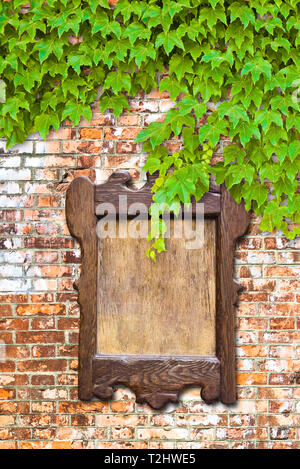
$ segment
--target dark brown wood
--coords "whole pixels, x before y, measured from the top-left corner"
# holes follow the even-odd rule
[[[92,359],[96,352],[96,331],[97,309],[97,240],[96,227],[97,219],[94,212],[94,184],[87,178],[81,177],[74,180],[70,185],[67,191],[66,198],[66,208],[67,222],[70,232],[80,243],[82,259],[82,269],[80,279],[74,285],[78,292],[78,302],[80,306],[80,326],[79,349],[79,398],[85,400],[89,400],[93,397],[92,380]]]
[[[221,190],[221,212],[218,218],[217,229],[217,289],[216,326],[217,340],[216,345],[217,355],[220,361],[221,381],[220,399],[225,404],[233,404],[236,400],[235,369],[235,352],[234,329],[234,306],[238,299],[238,291],[242,288],[233,280],[234,270],[234,258],[235,246],[237,239],[245,233],[249,224],[249,216],[244,207],[244,203],[238,204],[233,200],[223,184]]]
[[[127,205],[125,211],[126,214],[130,205],[137,202],[143,203],[148,209],[152,203],[153,194],[151,189],[158,174],[147,175],[147,183],[139,190],[134,190],[129,187],[130,175],[128,171],[117,171],[111,175],[107,182],[95,187],[95,200],[96,204],[106,203],[110,203],[114,205],[117,214],[120,214],[119,197],[122,196],[126,196],[127,200]],[[220,206],[221,196],[217,185],[213,183],[211,185],[211,192],[206,193],[201,200],[204,205],[204,212],[206,216],[214,216],[220,213]],[[192,213],[195,214],[195,199],[192,197]]]
[[[249,223],[249,218],[243,204],[235,204],[225,186],[218,186],[212,182],[210,192],[203,197],[205,216],[214,218],[216,222],[216,356],[193,356],[193,350],[189,351],[191,356],[177,355],[173,356],[165,355],[104,355],[96,343],[97,330],[98,274],[99,249],[96,231],[97,218],[96,213],[99,204],[108,202],[114,204],[117,214],[119,209],[119,195],[127,195],[127,211],[130,204],[138,202],[150,206],[152,199],[151,189],[156,175],[148,176],[148,182],[141,190],[135,191],[128,187],[129,174],[120,171],[113,174],[105,184],[93,185],[87,178],[74,179],[67,192],[66,208],[68,225],[71,233],[80,242],[82,253],[82,273],[77,285],[79,293],[78,301],[81,308],[79,362],[79,397],[84,400],[90,400],[94,394],[102,399],[111,397],[115,385],[122,384],[128,386],[136,393],[138,402],[147,402],[155,408],[162,407],[167,401],[176,401],[181,390],[186,386],[201,386],[203,399],[210,402],[218,398],[225,404],[232,404],[236,401],[235,382],[234,334],[234,306],[237,300],[238,286],[233,279],[233,260],[236,240],[245,233]],[[195,280],[198,272],[190,272]],[[202,335],[206,331],[198,331]]]
[[[121,384],[127,386],[135,392],[137,402],[146,402],[156,409],[160,408],[170,401],[173,402],[178,402],[178,394],[187,386],[202,386],[201,396],[206,402],[210,403],[219,398],[219,384],[220,378],[219,361],[216,357],[182,356],[163,357],[157,356],[107,356],[96,355],[93,360],[93,372],[94,394],[101,399],[108,399],[112,397],[114,387]]]

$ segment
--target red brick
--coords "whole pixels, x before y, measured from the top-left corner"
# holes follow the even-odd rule
[[[264,373],[238,373],[237,376],[237,384],[242,385],[256,385],[267,384],[267,375]]]
[[[27,303],[28,301],[28,295],[20,294],[1,294],[0,297],[0,303]]]
[[[54,302],[54,295],[51,293],[42,293],[40,294],[31,294],[31,302],[34,303],[41,303],[50,302]]]
[[[32,238],[28,238],[24,239],[25,246],[29,248],[43,248],[47,249],[52,248],[50,249],[70,248],[74,248],[74,240],[71,238],[65,238],[57,237],[53,238],[41,237],[34,237]]]
[[[42,345],[44,346],[34,346],[32,349],[32,357],[36,358],[37,357],[54,357],[55,355],[55,346],[46,346]]]
[[[300,271],[296,268],[285,266],[269,266],[271,267],[266,267],[264,270],[264,275],[268,277],[293,277],[299,275]]]
[[[4,319],[0,319],[0,330],[26,330],[29,328],[29,324],[27,319],[15,319],[8,318]]]
[[[16,310],[17,314],[20,316],[35,316],[40,315],[44,316],[45,315],[49,316],[56,315],[65,315],[65,305],[59,304],[39,304],[35,305],[19,305]]]
[[[56,328],[55,327],[55,322],[54,318],[33,318],[31,322],[31,329],[34,330],[42,330],[47,329],[47,330]]]
[[[78,329],[79,327],[79,321],[78,319],[70,318],[63,318],[58,321],[58,328],[61,330]]]
[[[270,329],[294,329],[295,327],[295,323],[294,319],[290,318],[282,318],[284,319],[278,318],[273,318],[271,319],[270,320]]]
[[[80,138],[85,139],[101,139],[102,137],[102,129],[92,128],[80,128]]]
[[[262,238],[244,238],[240,240],[237,245],[237,249],[247,249],[245,250],[254,249],[260,249],[262,246]]]
[[[52,375],[33,375],[31,380],[31,384],[34,386],[38,385],[39,386],[43,385],[45,386],[54,385],[54,376]]]
[[[35,359],[33,360],[22,361],[18,363],[18,370],[24,372],[56,372],[65,371],[67,367],[67,364],[66,360],[53,359],[49,360],[41,360]]]
[[[0,317],[9,316],[11,316],[13,312],[12,309],[11,305],[6,304],[4,305],[0,305]]]
[[[130,115],[126,115],[120,116],[117,120],[117,126],[138,126],[140,123],[140,117],[141,116],[132,114]]]
[[[0,388],[0,400],[11,400],[15,399],[15,395],[16,395],[15,389],[6,389]]]
[[[137,153],[140,149],[139,145],[129,142],[118,142],[116,146],[117,152],[118,153],[124,153],[126,154]]]
[[[5,357],[8,358],[26,358],[30,356],[30,351],[28,347],[24,346],[6,345],[5,350]]]
[[[59,408],[59,412],[63,413],[67,413],[66,412],[71,414],[76,413],[95,413],[93,412],[100,413],[107,413],[108,409],[108,405],[107,402],[92,402],[90,403],[86,402],[82,402],[78,401],[80,402],[61,402]]]
[[[44,343],[62,343],[65,341],[65,337],[63,332],[58,331],[54,331],[40,332],[42,331],[35,332],[32,331],[28,332],[21,332],[16,334],[16,342],[18,343],[25,344]]]

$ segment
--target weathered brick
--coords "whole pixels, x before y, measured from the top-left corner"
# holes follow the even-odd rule
[[[80,132],[80,138],[85,139],[101,139],[102,137],[102,129],[92,128],[80,128],[79,134]]]
[[[65,334],[61,331],[52,331],[42,332],[40,331],[36,332],[31,331],[27,332],[17,332],[16,337],[16,342],[21,344],[36,343],[63,343],[65,339]]]
[[[133,391],[120,386],[110,402],[92,401],[78,401],[78,337],[80,312],[73,283],[79,276],[81,254],[78,244],[69,234],[65,218],[65,193],[70,183],[77,177],[84,176],[98,183],[105,181],[115,169],[128,169],[134,182],[141,182],[140,169],[145,160],[141,146],[133,143],[142,127],[156,121],[163,121],[166,113],[174,104],[167,91],[154,90],[146,96],[142,92],[130,101],[131,114],[123,113],[118,119],[110,113],[101,115],[98,102],[94,103],[92,120],[81,119],[79,126],[73,127],[71,122],[65,121],[58,131],[51,131],[45,143],[38,134],[30,135],[25,145],[16,146],[0,157],[1,224],[0,233],[0,289],[0,341],[4,341],[5,360],[0,361],[0,439],[0,448],[59,449],[65,448],[152,449],[216,449],[299,448],[300,352],[299,236],[292,240],[273,234],[262,234],[259,230],[259,218],[252,214],[248,234],[237,242],[235,266],[237,280],[244,288],[236,312],[236,336],[237,404],[229,407],[219,404],[208,405],[200,399],[200,388],[188,389],[181,394],[179,403],[157,413],[146,404],[137,404]],[[230,139],[222,139],[213,157],[212,164],[223,160],[222,152]],[[170,153],[181,150],[181,138],[163,143]],[[80,37],[69,37],[70,44],[80,44]]]
[[[22,372],[56,372],[65,371],[67,367],[67,363],[66,360],[53,359],[43,360],[34,359],[34,360],[19,361],[18,366],[18,370]]]

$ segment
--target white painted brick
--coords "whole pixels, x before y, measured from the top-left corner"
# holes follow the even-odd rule
[[[44,167],[45,165],[45,159],[43,156],[42,158],[38,157],[29,157],[25,159],[25,167]]]
[[[31,266],[27,269],[26,270],[26,276],[29,277],[41,277],[44,275],[41,272],[40,267],[38,266]]]
[[[12,292],[14,293],[19,292],[23,292],[27,291],[31,289],[31,282],[30,280],[18,279],[0,279],[0,291],[3,292]]]
[[[35,146],[35,150],[37,154],[41,154],[45,153],[45,149],[46,145],[45,141],[38,141],[40,142],[36,142]]]
[[[291,248],[300,249],[300,236],[298,236],[292,240],[288,241],[287,246],[289,248]]]
[[[23,269],[21,268],[23,267],[6,264],[7,265],[0,265],[0,277],[4,278],[11,277],[22,277]]]
[[[6,238],[4,242],[4,248],[7,249],[16,249],[22,247],[22,239],[20,238]]]
[[[8,183],[4,183],[0,184],[0,193],[3,194],[17,194],[21,193],[21,189],[18,183],[12,182],[6,182]]]
[[[22,154],[27,153],[32,153],[33,151],[33,142],[31,141],[25,141],[24,143],[15,145],[13,147],[9,148],[6,147],[6,143],[7,142],[3,141],[1,142],[0,143],[0,149],[4,149],[2,150],[6,153],[18,153]]]
[[[160,113],[161,114],[156,113],[154,114],[150,114],[146,116],[145,117],[145,125],[148,125],[153,122],[157,122],[158,120],[163,118],[164,116],[164,114]]]
[[[0,168],[0,180],[6,181],[9,180],[14,180],[12,181],[19,180],[30,180],[31,178],[31,171],[28,169],[21,169],[17,170],[13,169],[8,169]]]
[[[50,169],[37,169],[36,168],[35,173],[33,180],[40,181],[44,180],[49,181],[57,180],[57,172]]]
[[[161,100],[159,104],[161,113],[162,112],[166,112],[168,111],[175,106],[176,103],[170,99],[164,99],[166,100]]]
[[[53,279],[39,279],[33,281],[33,285],[32,287],[34,291],[53,291],[57,289],[57,281]]]
[[[31,262],[32,260],[32,254],[31,252],[19,251],[15,251],[9,252],[1,251],[0,254],[0,263],[17,264],[21,263],[22,264],[25,262]]]
[[[0,167],[15,168],[20,167],[21,162],[21,158],[18,156],[7,156],[5,157],[1,157],[0,160]]]
[[[0,196],[0,207],[5,208],[15,208],[24,207],[25,204],[28,198],[28,196],[8,196],[2,195],[4,196]]]
[[[50,192],[50,190],[48,189],[46,184],[42,184],[34,183],[27,182],[24,187],[24,190],[26,194],[30,194],[41,193],[45,194],[45,193],[49,194]]]

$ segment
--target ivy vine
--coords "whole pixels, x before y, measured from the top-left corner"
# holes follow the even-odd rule
[[[299,0],[228,0],[155,0],[141,1],[119,0],[114,7],[105,0],[31,0],[26,7],[25,0],[1,1],[0,10],[0,78],[5,82],[6,100],[0,100],[0,134],[7,139],[8,147],[23,141],[30,132],[39,131],[44,138],[51,128],[57,129],[64,119],[69,119],[76,125],[82,116],[91,120],[91,105],[97,97],[97,90],[101,86],[100,108],[102,112],[110,108],[117,116],[129,107],[128,98],[142,89],[146,92],[157,86],[157,77],[160,77],[159,90],[168,90],[176,105],[166,113],[165,121],[152,123],[138,135],[137,142],[144,142],[144,151],[149,153],[144,170],[160,172],[154,187],[154,202],[165,204],[171,210],[176,210],[180,201],[188,203],[193,195],[198,201],[209,188],[209,174],[214,173],[217,183],[225,183],[236,201],[245,200],[247,209],[253,208],[257,215],[262,215],[260,229],[268,231],[279,229],[290,239],[300,232],[300,200],[297,177],[300,165],[299,136],[300,125],[299,104],[300,99],[299,14]],[[210,163],[212,154],[222,136],[230,138],[231,144],[225,147],[224,160],[212,167]],[[172,135],[183,137],[183,149],[169,155],[163,142]],[[155,260],[155,252],[165,250],[163,235],[153,238],[153,243],[147,254]]]

